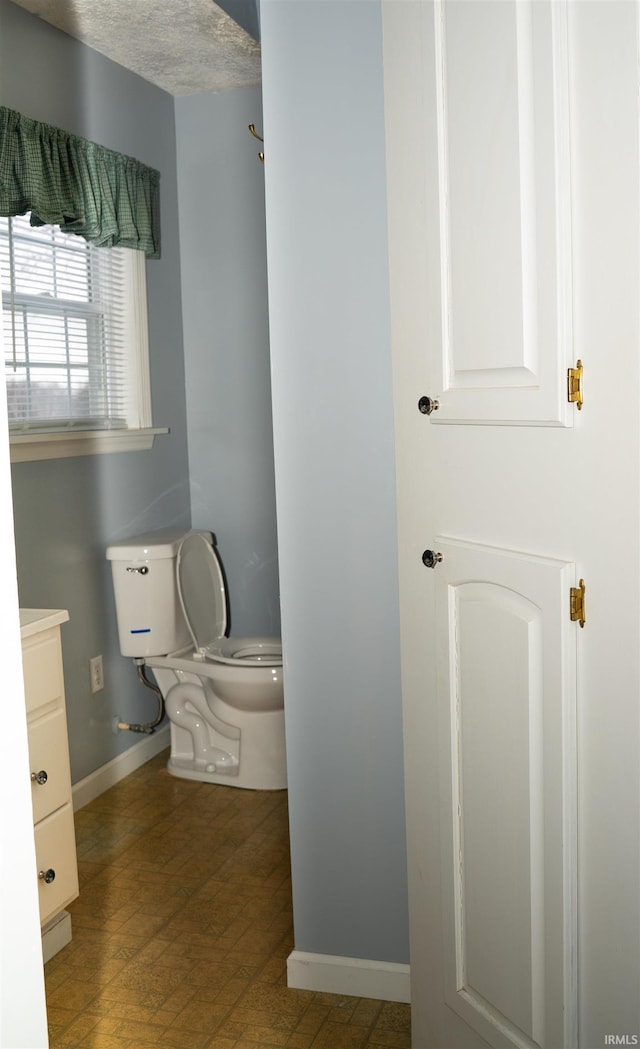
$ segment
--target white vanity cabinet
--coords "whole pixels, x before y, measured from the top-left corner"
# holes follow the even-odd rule
[[[34,829],[40,912],[43,937],[43,953],[45,962],[71,939],[70,916],[63,910],[79,893],[66,719],[60,625],[69,619],[68,612],[61,610],[20,609],[22,649],[34,824]]]

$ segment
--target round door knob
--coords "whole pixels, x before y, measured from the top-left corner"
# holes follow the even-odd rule
[[[428,396],[422,396],[418,402],[419,411],[423,414],[429,415],[434,411],[439,410],[439,403],[437,399],[434,399]]]
[[[41,770],[38,772],[31,772],[31,780],[41,785],[43,785],[47,782],[48,778],[48,774],[45,770]]]
[[[422,559],[424,565],[429,568],[435,568],[437,564],[443,560],[443,556],[440,552],[436,552],[428,549],[423,552]]]
[[[42,870],[38,872],[38,878],[42,880],[47,884],[53,882],[56,876],[55,870],[50,868],[45,871]]]

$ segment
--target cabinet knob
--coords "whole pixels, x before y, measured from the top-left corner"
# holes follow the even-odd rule
[[[41,770],[38,772],[31,772],[31,781],[39,783],[37,784],[43,785],[47,782],[48,778],[48,774],[45,770]]]
[[[54,869],[49,868],[45,871],[42,870],[38,872],[38,878],[42,880],[47,884],[49,884],[55,880],[56,874]]]

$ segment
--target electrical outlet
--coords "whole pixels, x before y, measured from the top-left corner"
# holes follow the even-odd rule
[[[103,660],[101,654],[89,660],[91,693],[95,694],[104,688]]]

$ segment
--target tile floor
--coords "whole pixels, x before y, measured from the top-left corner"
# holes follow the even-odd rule
[[[76,829],[80,876],[80,898],[70,906],[74,940],[45,966],[51,1049],[274,1049],[405,1049],[410,1046],[410,1011],[408,1005],[291,989],[286,987],[286,959],[293,946],[290,889],[286,792],[256,792],[202,784],[171,778],[165,771],[165,752],[76,813]]]

